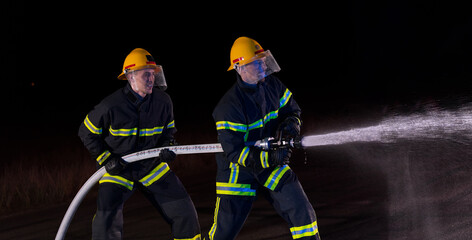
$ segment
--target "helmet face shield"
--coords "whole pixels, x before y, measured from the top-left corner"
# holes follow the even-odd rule
[[[241,65],[235,64],[235,68],[245,82],[252,84],[258,83],[259,81],[273,73],[280,71],[280,68],[275,59],[272,55],[269,50],[263,52],[256,55],[245,64]]]
[[[155,71],[155,77],[154,86],[155,86],[164,91],[167,89],[167,86],[165,77],[163,69],[161,65],[157,65]]]
[[[139,69],[139,70],[128,71],[126,74],[127,78],[129,78],[127,74],[131,74],[135,77],[133,77],[133,81],[137,81],[144,86],[147,86],[147,88],[153,87],[157,87],[162,90],[165,91],[167,88],[166,80],[164,74],[163,69],[161,65],[150,65]]]

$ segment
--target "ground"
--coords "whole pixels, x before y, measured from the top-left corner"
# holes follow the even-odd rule
[[[387,144],[373,143],[359,143],[336,146],[311,148],[306,151],[306,164],[304,152],[297,150],[292,161],[292,165],[317,213],[319,229],[323,240],[354,239],[373,239],[377,240],[398,239],[455,239],[469,239],[472,228],[472,182],[470,175],[472,164],[470,160],[472,151],[464,141],[441,140],[420,142],[408,141]],[[0,217],[0,239],[53,239],[68,205],[68,203]],[[125,239],[171,239],[170,229],[159,215],[141,194],[137,192],[126,204],[124,211],[125,224],[124,229]],[[256,201],[249,217],[237,239],[291,239],[287,224],[277,214],[266,200],[262,198]],[[213,164],[205,171],[194,174],[182,174],[181,179],[191,195],[198,212],[202,231],[208,231],[212,224],[215,199],[215,169]],[[91,222],[95,209],[96,188],[87,197],[78,210],[66,235],[66,239],[91,239]],[[180,155],[177,161],[194,161]],[[212,154],[204,155],[207,161],[212,161]]]

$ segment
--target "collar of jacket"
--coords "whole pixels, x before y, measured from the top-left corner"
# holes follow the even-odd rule
[[[264,82],[259,82],[255,85],[248,84],[244,82],[241,78],[239,74],[235,74],[237,75],[237,83],[240,88],[244,91],[246,92],[253,93],[257,91],[261,86],[262,85],[266,83]]]
[[[124,90],[123,91],[126,96],[130,102],[138,108],[138,109],[147,111],[149,108],[149,104],[150,100],[149,99],[151,98],[150,94],[146,95],[143,99],[139,99],[136,95],[138,95],[132,89],[129,83],[124,88]]]

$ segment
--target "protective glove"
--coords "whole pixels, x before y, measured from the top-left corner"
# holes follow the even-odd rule
[[[270,150],[269,151],[269,166],[279,166],[287,164],[289,164],[289,162],[291,155],[292,150],[289,148],[276,148],[278,149]]]
[[[285,119],[278,127],[276,133],[277,138],[279,138],[282,136],[286,138],[294,138],[300,135],[300,126],[301,122],[298,117],[294,116],[292,116],[285,118]]]
[[[105,168],[107,172],[111,175],[116,175],[118,174],[127,166],[128,162],[124,161],[120,156],[112,154],[107,161],[105,165]]]
[[[252,146],[249,151],[248,155],[244,163],[244,167],[252,169],[254,172],[258,172],[263,169],[260,162],[261,162],[260,159],[261,150],[256,148],[252,148]]]
[[[176,154],[172,151],[166,148],[166,149],[161,150],[159,154],[159,157],[162,162],[166,162],[169,163],[175,160],[176,156]]]

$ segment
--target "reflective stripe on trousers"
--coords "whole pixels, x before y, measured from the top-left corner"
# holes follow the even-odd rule
[[[145,186],[147,187],[163,177],[170,169],[167,163],[163,162],[156,167],[147,175],[138,181],[141,183]],[[117,175],[110,175],[109,173],[105,173],[105,175],[101,178],[99,182],[100,184],[105,183],[112,183],[120,185],[130,190],[130,191],[133,190],[134,184],[134,182]]]

